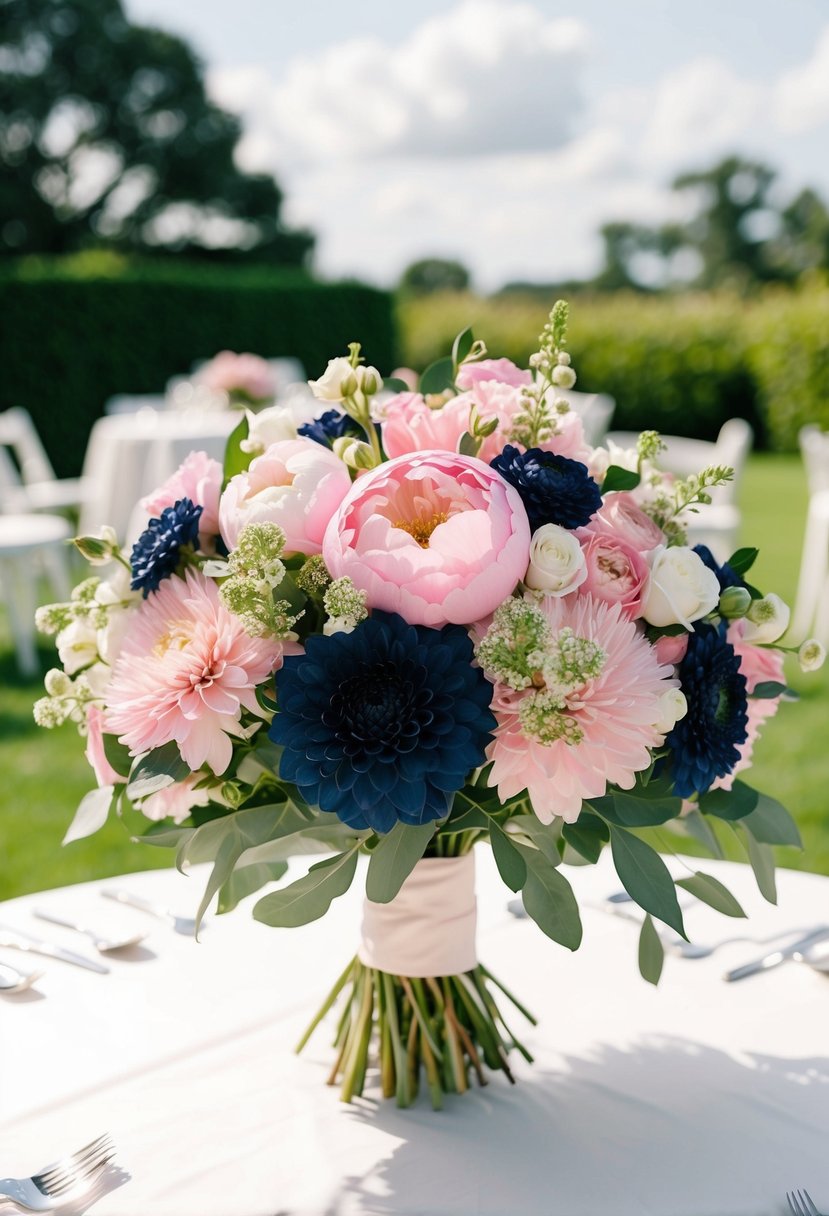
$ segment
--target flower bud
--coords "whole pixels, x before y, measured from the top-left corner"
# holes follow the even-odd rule
[[[570,366],[571,361],[571,357],[569,353],[565,351],[560,351],[557,357],[558,366]]]
[[[680,688],[672,688],[665,691],[659,699],[658,706],[659,717],[654,725],[656,730],[663,734],[668,734],[679,720],[687,714],[687,701]]]
[[[817,639],[809,638],[804,641],[800,647],[797,654],[799,664],[802,672],[812,672],[821,668],[826,658],[826,649]]]
[[[365,396],[369,397],[377,393],[382,386],[382,377],[375,367],[368,366],[358,366],[355,370],[355,374],[358,386]]]
[[[571,367],[559,364],[553,369],[551,378],[554,385],[559,388],[565,390],[571,389],[576,382],[576,375]]]
[[[117,547],[117,540],[112,528],[103,529],[100,536],[87,536],[75,538],[73,543],[85,559],[93,566],[99,566],[107,564],[113,558],[113,549]]]
[[[750,593],[745,587],[732,586],[724,589],[720,595],[719,604],[720,614],[727,619],[737,619],[745,616],[751,605],[752,601]]]
[[[375,454],[369,444],[348,436],[342,436],[334,441],[333,448],[334,454],[349,467],[355,469],[370,469],[375,467],[378,462]]]

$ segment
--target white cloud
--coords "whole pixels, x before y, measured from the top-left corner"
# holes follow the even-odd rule
[[[804,64],[784,74],[776,85],[774,92],[774,114],[777,125],[781,131],[791,133],[809,130],[829,123],[829,26],[819,38],[812,57]]]

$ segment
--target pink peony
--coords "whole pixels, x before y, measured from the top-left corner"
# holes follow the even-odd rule
[[[273,370],[267,361],[259,356],[247,353],[239,354],[229,351],[221,351],[198,372],[197,380],[211,390],[245,397],[255,403],[273,399],[276,392],[276,380]]]
[[[602,672],[565,696],[566,708],[582,734],[579,742],[568,743],[561,739],[545,745],[524,734],[519,717],[520,701],[531,693],[515,691],[496,682],[492,706],[498,720],[495,739],[487,751],[493,762],[488,784],[496,786],[502,802],[527,789],[535,813],[543,823],[559,816],[573,823],[581,812],[582,800],[603,796],[610,781],[625,789],[633,788],[636,773],[651,765],[650,748],[660,745],[664,738],[655,725],[661,714],[660,698],[667,689],[679,686],[671,668],[661,666],[653,648],[618,604],[610,605],[586,596],[545,597],[540,603],[554,634],[569,626],[577,637],[593,640],[606,654]]]
[[[485,616],[511,594],[527,568],[530,538],[528,518],[518,493],[481,460],[442,451],[429,451],[388,461],[357,480],[328,526],[321,551],[332,577],[347,576],[368,594],[368,607],[399,613],[407,622],[438,627],[449,622],[466,624]]]
[[[203,508],[199,523],[199,535],[208,538],[219,534],[219,503],[223,478],[222,465],[203,451],[194,451],[189,454],[177,470],[159,487],[141,500],[140,504],[150,518],[158,518],[163,510],[185,497]]]
[[[580,588],[580,594],[590,594],[596,599],[611,603],[618,603],[625,615],[634,620],[641,615],[641,598],[649,576],[648,563],[636,547],[620,537],[608,533],[594,532],[587,528],[576,531],[585,557],[587,575]]]
[[[134,613],[108,688],[103,728],[117,735],[134,756],[174,741],[186,763],[194,770],[206,763],[217,776],[225,771],[232,757],[231,735],[240,736],[242,709],[260,714],[254,689],[282,664],[283,644],[247,635],[239,619],[223,605],[215,582],[189,569],[184,578],[170,577]]]
[[[531,372],[519,368],[510,360],[506,358],[485,359],[478,362],[461,365],[455,382],[458,388],[464,390],[486,381],[496,381],[502,384],[517,387],[532,383],[533,377]]]
[[[646,553],[660,545],[666,544],[665,535],[652,519],[639,507],[631,494],[627,492],[612,492],[604,497],[602,507],[592,518],[587,526],[591,532],[601,532],[619,537],[633,546],[641,553]]]
[[[758,684],[771,681],[784,684],[784,662],[782,653],[768,647],[754,645],[743,640],[745,621],[741,619],[731,623],[726,636],[740,660],[740,672],[746,679],[746,690],[749,695],[747,705],[747,740],[736,747],[741,756],[730,773],[714,782],[715,787],[730,789],[736,776],[751,765],[754,745],[759,737],[760,729],[764,723],[776,714],[780,703],[780,697],[766,698],[752,698],[751,694]]]
[[[281,526],[286,534],[286,552],[319,553],[327,524],[351,487],[351,479],[347,467],[330,450],[307,438],[276,441],[251,462],[248,470],[232,477],[221,498],[219,517],[221,534],[228,548],[233,549],[244,526],[250,523],[273,522]]]
[[[383,406],[382,434],[383,446],[390,459],[419,451],[434,450],[456,451],[460,438],[469,428],[470,399],[464,395],[452,397],[447,404],[437,409],[430,408],[421,393],[403,392],[389,399]]]
[[[114,785],[123,782],[124,778],[114,770],[107,759],[104,747],[103,730],[104,717],[100,708],[94,704],[90,704],[87,710],[87,742],[85,752],[85,756],[93,771],[99,787]]]

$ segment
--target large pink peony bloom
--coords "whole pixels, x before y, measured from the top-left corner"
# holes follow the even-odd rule
[[[322,545],[325,562],[333,577],[347,576],[368,594],[368,606],[398,613],[410,623],[439,627],[449,622],[467,624],[488,614],[511,593],[527,569],[531,529],[519,494],[481,460],[442,451],[428,451],[391,460],[357,480],[329,525]]]
[[[220,600],[216,582],[188,569],[185,578],[169,577],[135,612],[106,693],[107,703],[103,727],[118,736],[134,756],[175,741],[185,762],[194,770],[206,763],[217,776],[226,770],[232,755],[231,735],[240,735],[241,709],[259,713],[254,689],[282,664],[283,644],[249,636]]]
[[[248,470],[232,477],[221,498],[219,517],[221,534],[229,549],[235,548],[242,528],[249,523],[274,522],[282,527],[286,535],[286,552],[319,553],[327,524],[352,485],[348,469],[332,451],[307,438],[276,441],[253,460]]]
[[[554,635],[567,626],[579,637],[590,639],[603,649],[606,659],[600,674],[566,696],[567,711],[584,734],[580,742],[569,744],[560,739],[546,746],[524,735],[519,718],[519,703],[527,694],[496,683],[492,706],[498,720],[495,739],[487,751],[493,763],[488,780],[503,801],[527,789],[536,815],[545,823],[557,816],[574,823],[580,812],[583,800],[604,795],[608,782],[626,789],[634,787],[635,774],[651,764],[650,748],[662,744],[664,736],[654,727],[660,716],[660,697],[669,688],[679,686],[671,668],[660,665],[652,646],[618,606],[596,601],[590,596],[560,598],[545,597],[540,604]]]
[[[747,705],[747,740],[737,746],[740,758],[730,773],[716,780],[713,786],[730,789],[735,778],[751,765],[754,747],[764,723],[776,714],[780,703],[780,697],[768,698],[754,698],[750,695],[759,684],[765,682],[785,683],[783,654],[769,647],[753,645],[742,640],[746,622],[742,619],[732,622],[728,629],[727,637],[740,660],[740,672],[746,679],[746,690],[749,695]]]
[[[218,536],[219,528],[219,505],[223,476],[222,465],[203,451],[194,451],[189,454],[177,470],[163,484],[141,500],[140,506],[147,512],[149,518],[158,518],[163,510],[185,497],[203,508],[199,523],[199,534],[205,538]]]

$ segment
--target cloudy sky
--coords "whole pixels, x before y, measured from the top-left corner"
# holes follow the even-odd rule
[[[593,274],[601,261],[597,227],[607,219],[661,220],[680,213],[667,185],[679,170],[708,167],[723,153],[734,151],[763,159],[780,170],[779,191],[784,198],[809,183],[829,198],[829,4],[821,0],[694,0],[575,0],[419,0],[406,4],[380,0],[125,0],[130,18],[185,34],[206,63],[210,90],[218,102],[244,116],[245,132],[238,156],[242,167],[274,172],[287,194],[286,218],[318,233],[317,267],[327,275],[355,274],[378,283],[393,283],[407,263],[423,255],[457,257],[470,267],[479,288],[490,289],[515,278],[539,281]]]

